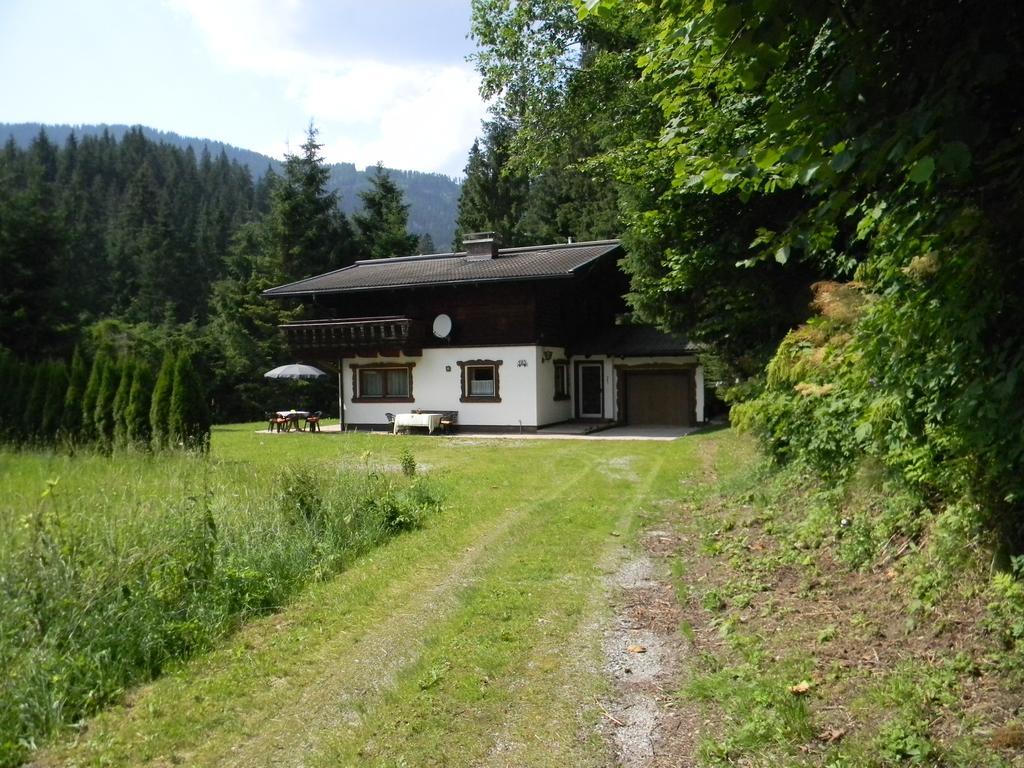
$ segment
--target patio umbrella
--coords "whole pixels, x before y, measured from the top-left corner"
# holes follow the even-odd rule
[[[325,371],[310,365],[296,363],[279,366],[265,373],[263,377],[278,379],[314,379],[328,375]],[[343,429],[344,427],[343,399],[342,382],[339,361],[338,389],[339,393],[339,410]]]
[[[295,363],[277,367],[265,373],[264,376],[268,378],[289,378],[294,379],[317,378],[328,375],[325,372],[315,367],[308,365]]]

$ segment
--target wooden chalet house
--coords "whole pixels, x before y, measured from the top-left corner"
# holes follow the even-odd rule
[[[624,251],[616,240],[499,249],[491,233],[467,236],[465,252],[360,261],[348,267],[267,290],[265,297],[303,301],[313,319],[281,326],[294,356],[340,372],[343,424],[360,428],[386,426],[388,413],[414,411],[456,411],[460,429],[522,431],[573,420],[652,425],[693,425],[704,420],[703,372],[694,348],[685,340],[652,329],[615,323],[627,308],[622,297],[629,284],[617,264]]]

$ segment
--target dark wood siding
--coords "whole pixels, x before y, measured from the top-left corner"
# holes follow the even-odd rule
[[[627,278],[617,267],[618,251],[599,261],[584,267],[572,277],[489,283],[422,286],[411,288],[358,291],[338,294],[319,294],[306,302],[311,312],[302,319],[321,320],[391,316],[407,318],[426,329],[422,347],[540,344],[566,347],[583,336],[590,336],[614,324],[616,315],[626,310],[623,295],[628,287]],[[453,327],[449,340],[436,340],[430,332],[433,319],[441,313],[452,317]]]

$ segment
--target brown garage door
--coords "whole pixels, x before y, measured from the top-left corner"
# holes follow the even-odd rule
[[[689,371],[640,371],[628,373],[626,377],[626,422],[633,425],[672,425],[691,426],[693,422],[693,413],[691,375]]]

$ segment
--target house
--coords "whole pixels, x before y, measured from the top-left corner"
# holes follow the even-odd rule
[[[695,348],[684,339],[649,328],[618,324],[627,308],[622,297],[629,285],[618,265],[623,246],[615,240],[500,249],[491,232],[467,236],[465,252],[370,260],[265,291],[265,297],[303,301],[313,319],[281,326],[293,355],[339,372],[340,398],[343,402],[343,424],[361,428],[386,426],[389,413],[413,411],[456,411],[460,429],[532,432],[539,427],[574,420],[630,424],[694,425],[704,420],[703,372]]]

